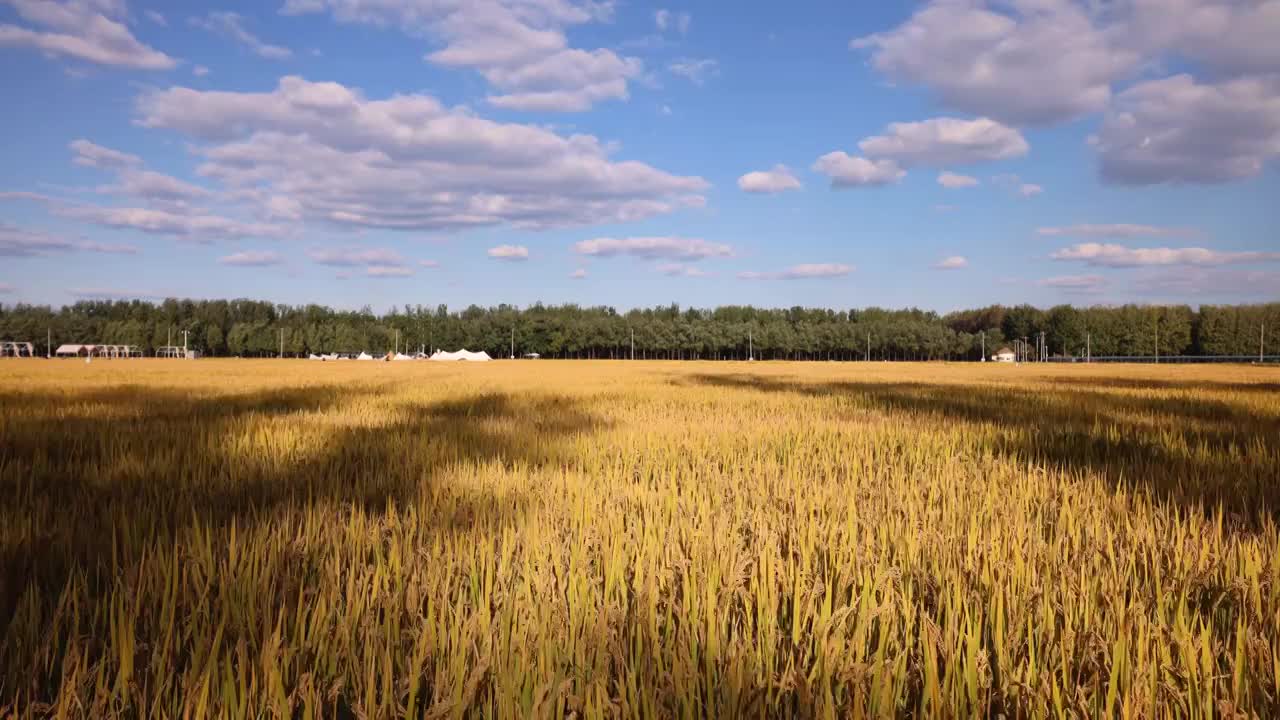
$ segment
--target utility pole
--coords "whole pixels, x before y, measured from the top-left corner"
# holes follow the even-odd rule
[[[514,325],[511,329],[510,354],[510,359],[514,359]]]
[[[51,352],[52,354],[51,345],[52,344],[51,337],[51,328],[47,328],[47,334],[48,332],[46,347],[46,357],[47,359],[52,357]]]
[[[279,338],[279,359],[283,359],[284,343],[283,332],[283,328],[279,328],[278,332]]]
[[[1091,336],[1088,332],[1086,335],[1086,362],[1091,364]]]
[[[753,348],[753,337],[752,332],[749,328],[749,354],[748,361],[754,361]]]
[[[986,362],[985,343],[985,331],[981,331],[981,362]]]
[[[185,360],[188,353],[188,340],[189,330],[182,330],[181,332],[183,336],[184,341],[183,352],[183,356]]]

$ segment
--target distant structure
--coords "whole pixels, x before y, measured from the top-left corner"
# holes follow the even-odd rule
[[[455,352],[436,351],[429,359],[433,361],[488,361],[492,359],[485,351],[475,352],[469,351],[465,349]]]
[[[1016,356],[1013,350],[1007,347],[1002,347],[994,354],[993,354],[991,359],[996,362],[1013,363],[1016,361]]]
[[[0,357],[34,357],[34,344],[30,342],[22,342],[4,341],[0,343]]]
[[[88,357],[93,355],[96,349],[96,345],[72,344],[63,344],[56,349],[54,355],[57,357]]]
[[[196,359],[199,357],[199,352],[195,350],[191,350],[180,346],[162,346],[156,349],[155,357],[159,358]]]
[[[115,359],[136,358],[144,357],[143,351],[133,345],[105,344],[63,344],[57,348],[54,354],[58,357],[95,357]]]

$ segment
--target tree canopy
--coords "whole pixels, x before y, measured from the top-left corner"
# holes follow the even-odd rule
[[[1044,336],[1049,356],[1081,356],[1088,345],[1093,355],[1163,355],[1257,355],[1264,326],[1275,338],[1267,343],[1274,354],[1280,347],[1280,303],[1240,306],[1167,306],[1071,307],[993,306],[944,314],[916,309],[769,309],[739,306],[698,309],[671,305],[620,312],[611,307],[549,306],[538,304],[522,309],[507,305],[452,311],[445,306],[407,306],[376,315],[370,308],[347,312],[318,305],[291,306],[251,300],[167,300],[157,303],[138,301],[83,301],[60,308],[20,304],[0,307],[0,340],[32,341],[42,355],[49,332],[53,343],[110,343],[137,345],[149,354],[170,341],[181,345],[185,329],[189,346],[212,356],[274,356],[282,351],[290,357],[313,353],[466,348],[506,357],[514,335],[515,353],[567,358],[627,358],[634,352],[636,358],[709,359],[797,359],[976,360],[1017,339]]]

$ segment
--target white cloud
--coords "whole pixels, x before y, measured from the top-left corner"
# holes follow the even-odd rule
[[[666,262],[655,265],[655,270],[665,275],[673,277],[703,277],[708,276],[708,273],[700,268],[686,263],[674,262]]]
[[[987,118],[968,120],[946,117],[940,117],[918,122],[896,122],[889,125],[885,134],[866,138],[859,143],[859,149],[868,157],[874,159],[890,159],[905,167],[959,165],[1007,159],[1023,156],[1029,151],[1029,145],[1019,131]]]
[[[851,47],[870,51],[872,66],[892,79],[928,87],[947,107],[1016,124],[1050,124],[1104,109],[1111,95],[1111,83],[1138,65],[1140,55],[1095,24],[1084,4],[1069,0],[1012,0],[1004,2],[977,0],[931,0],[895,30],[852,40]]]
[[[1093,142],[1099,153],[1101,178],[1109,182],[1130,185],[1145,185],[1161,183],[1218,183],[1259,176],[1265,164],[1280,157],[1280,75],[1237,78],[1214,84],[1202,84],[1186,74],[1137,84],[1118,95]]]
[[[264,59],[281,60],[290,58],[294,54],[288,48],[267,43],[245,29],[243,24],[244,18],[239,13],[211,11],[204,17],[193,17],[190,21],[192,25],[229,38],[247,48],[255,54]]]
[[[329,10],[336,21],[397,27],[413,36],[427,36],[443,42],[443,47],[427,54],[425,59],[441,65],[476,69],[499,93],[488,98],[491,103],[509,109],[570,112],[586,110],[599,101],[628,98],[627,82],[642,75],[644,65],[636,58],[621,57],[609,49],[586,51],[569,47],[565,31],[570,26],[611,19],[613,3],[588,0],[475,0],[466,3],[453,0],[288,0],[281,12],[294,15]]]
[[[0,191],[0,200],[11,201],[26,201],[48,205],[56,204],[58,202],[56,199],[44,194],[25,191]]]
[[[790,190],[796,190],[802,187],[801,183],[786,165],[779,164],[766,171],[754,171],[743,175],[737,180],[738,187],[745,192],[774,194]]]
[[[835,151],[822,156],[813,164],[812,169],[829,177],[833,188],[880,186],[895,183],[905,176],[906,172],[899,167],[896,162],[890,159],[872,161],[861,157],[853,157],[842,151]]]
[[[208,68],[202,65],[195,65],[192,69],[192,74],[197,77],[202,77],[206,76],[211,72]]]
[[[137,156],[101,146],[84,139],[78,139],[71,142],[68,146],[75,154],[73,161],[76,165],[104,169],[120,169],[142,165],[142,159]]]
[[[527,248],[523,246],[505,244],[491,248],[487,251],[487,255],[492,259],[506,261],[526,261],[529,257],[529,252]]]
[[[973,177],[949,172],[941,172],[937,179],[938,184],[949,189],[957,189],[976,186],[980,184],[979,180]]]
[[[121,244],[106,244],[80,239],[72,239],[48,232],[23,228],[0,221],[0,257],[33,257],[56,253],[79,252],[90,252],[110,254],[135,254],[139,251],[136,246]]]
[[[153,23],[163,27],[167,27],[168,23],[164,15],[157,11],[152,9],[144,10],[144,15]]]
[[[1123,267],[1181,265],[1206,266],[1264,262],[1280,262],[1280,252],[1251,251],[1229,252],[1217,251],[1199,247],[1177,248],[1130,248],[1116,244],[1082,243],[1053,252],[1050,258],[1061,261],[1080,261],[1092,266]]]
[[[197,241],[259,237],[264,238],[282,238],[290,235],[290,230],[282,226],[264,223],[244,222],[199,211],[188,213],[148,208],[112,207],[68,204],[55,209],[56,213],[62,216],[116,229],[141,231],[148,234],[163,235]]]
[[[1274,0],[1136,0],[1125,4],[1130,12],[1126,19],[1124,41],[1153,52],[1163,50],[1203,63],[1219,75],[1275,72],[1280,70],[1280,46],[1275,41],[1280,35],[1280,4]]]
[[[640,162],[612,160],[614,148],[589,135],[561,136],[543,127],[493,122],[464,109],[447,109],[432,96],[398,95],[386,100],[366,100],[360,92],[336,83],[313,83],[297,77],[284,77],[272,93],[246,93],[176,88],[142,95],[138,107],[140,125],[175,130],[212,143],[194,149],[206,159],[197,172],[236,191],[293,199],[302,218],[349,226],[397,229],[452,229],[505,224],[528,229],[633,221],[704,203],[705,179],[671,175]]]
[[[58,55],[102,65],[151,70],[172,69],[177,63],[173,58],[138,41],[125,24],[126,8],[123,0],[66,0],[59,2],[44,0],[6,0],[22,19],[44,29],[40,30],[8,24],[0,24],[0,45],[31,47],[50,55]]]
[[[396,278],[413,276],[414,272],[411,268],[397,265],[371,265],[366,268],[366,276],[376,278]]]
[[[13,292],[14,288],[11,284],[0,282],[0,294],[9,294]]]
[[[1086,223],[1064,226],[1037,228],[1036,233],[1041,236],[1134,238],[1147,237],[1191,237],[1201,235],[1199,231],[1190,228],[1157,226],[1121,223],[1109,224],[1090,224]]]
[[[429,268],[437,268],[441,265],[438,261],[432,260],[421,260],[417,263],[420,267]]]
[[[578,268],[571,272],[569,276],[572,279],[585,279],[588,275],[587,271],[582,268]]]
[[[367,266],[400,266],[405,264],[404,258],[397,252],[390,249],[382,248],[341,247],[339,248],[314,248],[308,251],[307,255],[317,264],[342,267]]]
[[[210,192],[203,188],[167,175],[142,168],[142,159],[138,156],[101,146],[84,139],[79,139],[68,144],[74,155],[73,162],[78,165],[113,171],[117,176],[117,184],[98,187],[98,191],[110,194],[122,194],[168,204],[170,210],[174,204],[181,205],[187,201],[210,196]]]
[[[967,258],[960,256],[948,256],[932,266],[936,269],[943,270],[955,270],[967,268],[969,265]]]
[[[669,29],[675,29],[681,34],[687,34],[691,23],[691,15],[686,12],[674,13],[666,9],[659,9],[654,14],[655,26],[661,31],[665,31]]]
[[[731,257],[734,253],[731,245],[711,242],[698,238],[666,237],[654,237],[609,238],[605,237],[580,241],[574,244],[573,248],[576,253],[582,255],[608,257],[622,255],[628,255],[644,259],[695,260],[716,257]]]
[[[672,73],[686,78],[696,85],[702,85],[710,78],[719,75],[719,65],[717,60],[709,58],[680,58],[668,64],[668,70]]]
[[[1039,281],[1039,286],[1057,289],[1070,294],[1097,294],[1103,292],[1107,285],[1107,280],[1101,275],[1072,275],[1046,278]]]
[[[1178,267],[1144,271],[1132,281],[1132,285],[1139,294],[1172,298],[1184,301],[1190,296],[1214,296],[1252,299],[1262,301],[1275,301],[1280,283],[1280,272],[1271,270],[1188,267]]]
[[[752,280],[799,279],[833,278],[845,276],[854,271],[855,267],[845,264],[825,263],[821,264],[802,264],[793,266],[780,271],[763,272],[753,271],[738,272],[737,278]]]
[[[212,214],[207,211],[172,203],[170,209],[126,207],[106,207],[68,201],[33,192],[0,192],[0,200],[24,200],[42,204],[56,215],[116,229],[131,230],[198,241],[255,237],[285,238],[294,233],[293,229],[278,224],[247,222]]]
[[[248,267],[256,267],[276,265],[283,262],[283,257],[275,251],[241,251],[219,258],[218,263],[226,265]]]
[[[635,58],[621,58],[611,51],[602,49],[589,52],[575,49],[567,49],[537,61],[511,68],[496,68],[485,72],[487,80],[496,87],[510,92],[489,97],[487,101],[496,107],[526,111],[565,112],[580,112],[588,110],[599,101],[628,98],[627,79],[639,76],[643,71],[643,64]]]
[[[251,190],[246,191],[242,190],[235,194],[259,203],[261,213],[269,219],[276,220],[300,220],[302,216],[302,204],[295,198],[283,195],[268,195],[264,196]]]
[[[101,192],[115,193],[162,201],[183,201],[207,197],[212,194],[206,189],[164,174],[147,170],[126,170],[120,174],[118,184],[100,187]]]
[[[993,184],[1014,194],[1023,197],[1032,197],[1043,193],[1044,189],[1041,185],[1024,182],[1017,174],[1000,174],[991,177]]]

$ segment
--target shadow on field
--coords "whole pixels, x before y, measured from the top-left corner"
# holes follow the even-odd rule
[[[379,389],[317,386],[229,395],[195,396],[175,390],[130,386],[69,394],[37,392],[0,392],[0,595],[0,665],[8,651],[17,607],[25,593],[37,592],[43,613],[52,613],[69,578],[81,575],[87,583],[90,603],[100,602],[117,578],[127,577],[147,547],[166,547],[190,527],[226,531],[233,523],[242,531],[288,511],[320,506],[338,512],[381,512],[393,505],[447,500],[450,513],[429,514],[434,532],[497,528],[518,520],[528,498],[438,486],[432,479],[441,468],[497,463],[532,469],[564,461],[564,440],[599,427],[600,421],[576,401],[560,396],[512,396],[494,393],[424,404],[394,404],[378,401]],[[344,415],[349,403],[369,402],[354,418]]]
[[[1040,379],[1040,381],[1067,388],[1079,388],[1089,390],[1112,389],[1155,391],[1223,392],[1272,395],[1280,399],[1280,383],[1272,382],[1249,383],[1245,382],[1221,382],[1198,380],[1170,380],[1110,377],[1058,377]]]
[[[1269,519],[1277,519],[1280,501],[1280,415],[1251,413],[1248,409],[1212,399],[1138,396],[1084,389],[1088,387],[1109,387],[1106,377],[1073,389],[1020,388],[1003,385],[849,382],[809,383],[787,378],[747,375],[700,374],[683,381],[697,385],[811,397],[846,397],[869,408],[895,414],[925,415],[943,423],[972,423],[992,426],[997,431],[985,440],[997,453],[1016,460],[1041,463],[1069,472],[1089,472],[1102,476],[1111,484],[1151,493],[1157,501],[1174,504],[1188,512],[1211,513],[1220,506],[1235,529],[1252,533]]]

